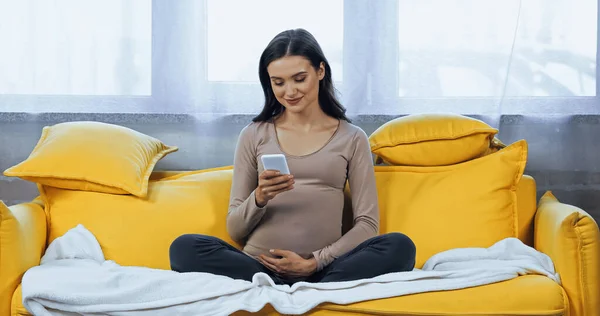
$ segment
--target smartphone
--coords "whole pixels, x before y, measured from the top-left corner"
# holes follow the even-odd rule
[[[265,170],[276,170],[283,174],[290,174],[286,158],[283,154],[266,154],[261,156],[262,163]]]

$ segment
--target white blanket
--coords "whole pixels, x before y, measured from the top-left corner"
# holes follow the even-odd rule
[[[274,284],[267,274],[257,273],[251,282],[203,273],[178,273],[166,270],[121,266],[105,259],[97,240],[87,229],[79,225],[51,243],[42,259],[41,264],[28,270],[22,280],[23,302],[28,311],[37,316],[79,313],[87,315],[228,315],[239,310],[257,312],[269,303],[279,312],[285,314],[302,314],[325,302],[342,304],[430,291],[451,290],[478,286],[511,279],[526,274],[540,274],[560,283],[550,258],[514,238],[505,239],[488,248],[465,248],[446,251],[431,257],[422,268],[409,272],[393,273],[370,279],[345,282],[325,283],[297,283],[292,286]]]

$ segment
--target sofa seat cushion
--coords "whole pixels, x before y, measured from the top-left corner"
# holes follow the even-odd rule
[[[547,277],[536,275],[526,275],[508,281],[477,287],[452,291],[432,292],[363,302],[347,305],[323,304],[307,314],[317,316],[336,315],[380,315],[425,316],[460,315],[464,316],[473,315],[497,315],[510,316],[514,315],[545,316],[555,316],[563,315],[566,307],[566,297],[561,287]],[[12,315],[29,315],[22,305],[20,284],[13,297]],[[258,315],[280,315],[269,305],[262,310]],[[237,312],[232,315],[239,316],[252,315],[247,312]]]
[[[321,309],[340,312],[340,314],[374,314],[429,315],[484,315],[488,314],[501,315],[563,315],[565,308],[565,298],[562,288],[556,283],[545,276],[533,275],[527,275],[503,282],[477,287],[451,291],[431,292],[353,304],[348,306],[324,305]]]
[[[451,291],[433,292],[363,302],[347,305],[323,304],[306,315],[314,316],[371,315],[433,316],[448,316],[452,315],[471,316],[492,315],[513,316],[554,316],[565,315],[566,305],[566,295],[558,284],[546,277],[537,275],[526,275],[508,281],[472,288]],[[279,315],[270,305],[261,310],[260,315]],[[236,312],[233,316],[248,316],[252,314],[245,312]]]

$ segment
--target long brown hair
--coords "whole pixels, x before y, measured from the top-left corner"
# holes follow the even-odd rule
[[[314,68],[318,69],[323,62],[325,69],[325,74],[323,79],[319,81],[319,93],[318,98],[321,109],[328,115],[335,118],[350,121],[346,116],[346,110],[337,99],[332,77],[330,66],[320,46],[314,36],[304,29],[294,29],[281,32],[271,40],[261,55],[259,63],[259,76],[265,99],[264,106],[260,114],[253,118],[253,122],[266,121],[286,110],[277,100],[272,89],[269,76],[267,69],[268,65],[275,60],[287,56],[302,56],[309,60]]]

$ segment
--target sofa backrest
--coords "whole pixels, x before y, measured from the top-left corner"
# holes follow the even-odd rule
[[[226,218],[232,170],[227,168],[221,168],[213,172],[199,171],[194,173],[158,172],[153,176],[153,183],[150,187],[150,196],[148,200],[144,200],[130,196],[107,195],[98,193],[47,188],[43,192],[42,197],[45,201],[50,222],[49,237],[50,242],[78,224],[82,224],[94,234],[102,247],[107,260],[112,260],[123,265],[138,265],[164,269],[169,269],[168,249],[171,242],[180,235],[186,233],[211,234],[233,243],[226,230]],[[536,193],[534,179],[524,175],[518,186],[519,239],[531,245],[531,226],[535,210]],[[344,214],[344,229],[348,229],[352,222],[350,190],[346,187],[346,200]],[[392,212],[384,205],[380,205],[381,212]]]
[[[537,208],[536,183],[534,178],[528,175],[523,175],[518,185],[516,193],[517,194],[518,220],[518,238],[524,243],[530,246],[533,246],[533,225],[535,213]],[[351,195],[349,187],[346,187],[344,194],[345,195],[343,224],[343,233],[347,232],[353,225],[352,210],[352,204]],[[385,211],[388,211],[383,204],[380,208]]]
[[[516,195],[517,217],[517,237],[526,245],[533,246],[533,226],[534,218],[537,207],[536,186],[535,179],[528,175],[523,175],[518,183],[515,191]],[[395,219],[404,217],[392,215],[390,213],[402,211],[402,207],[397,206],[407,205],[409,212],[416,213],[410,202],[391,205],[386,204],[386,197],[391,193],[383,193],[384,198],[379,200],[380,204],[381,224],[380,233],[386,233],[396,231],[405,232],[407,231],[397,228],[402,226],[395,223],[389,223],[390,218]],[[442,209],[432,212],[423,212],[416,221],[411,214],[409,216],[419,227],[420,230],[431,236],[423,240],[428,240],[424,243],[438,243],[442,242],[443,237],[439,237],[440,232],[435,229],[435,224],[431,225],[435,220],[431,219],[432,215],[443,217],[447,210]],[[351,189],[347,186],[344,193],[345,197],[343,223],[343,232],[347,232],[353,226]],[[484,236],[488,233],[487,230],[494,230],[493,224],[484,220],[482,225],[485,225],[485,229],[473,229],[471,235],[468,233],[462,237],[475,243],[479,242],[479,236]],[[473,209],[472,212],[464,212],[468,215],[461,214],[456,216],[465,216],[467,222],[469,217],[477,213],[478,209]],[[396,193],[397,199],[407,199],[406,194]],[[378,183],[381,183],[380,178],[383,176],[376,171],[376,176]],[[473,247],[485,247],[486,243],[484,242]],[[420,257],[417,263],[419,265],[423,263],[424,258]],[[378,189],[381,197],[383,188],[382,186]],[[434,204],[443,206],[445,202],[434,203]],[[433,195],[431,199],[444,198]],[[451,234],[448,238],[453,238]],[[416,247],[419,248],[418,242]],[[468,207],[469,203],[465,203]]]

